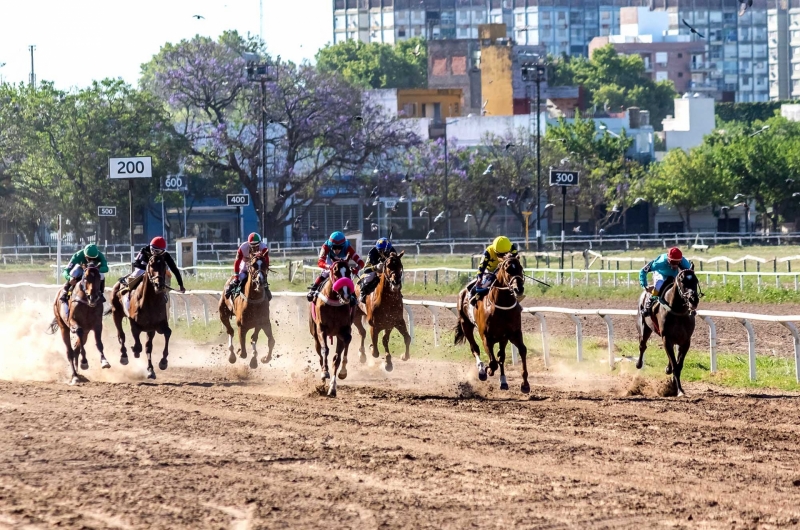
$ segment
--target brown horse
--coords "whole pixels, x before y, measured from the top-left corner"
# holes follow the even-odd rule
[[[695,327],[695,314],[701,293],[697,276],[694,272],[694,265],[689,269],[684,269],[679,272],[672,283],[664,286],[660,299],[653,303],[651,321],[642,316],[643,304],[649,294],[647,290],[642,292],[639,299],[637,326],[639,333],[639,357],[636,365],[637,369],[641,369],[648,340],[653,331],[662,336],[662,343],[668,357],[667,374],[672,374],[678,397],[685,395],[680,380],[685,358],[691,344],[691,340]],[[675,346],[679,347],[677,358],[674,350]]]
[[[67,356],[72,372],[71,385],[81,382],[85,382],[86,378],[78,374],[78,353],[81,358],[80,368],[87,371],[89,367],[86,357],[85,344],[89,331],[94,333],[96,345],[100,353],[101,365],[103,369],[111,367],[105,357],[101,338],[102,330],[103,304],[101,300],[102,291],[100,273],[96,265],[90,264],[85,266],[81,281],[74,286],[70,301],[66,304],[60,301],[61,290],[58,294],[53,306],[54,314],[64,343],[67,349]],[[75,334],[76,338],[74,347],[71,343],[71,333]]]
[[[125,334],[122,327],[123,318],[128,318],[132,334],[135,342],[132,348],[135,358],[139,358],[142,348],[139,335],[144,331],[148,337],[145,346],[148,364],[147,369],[149,379],[156,379],[151,357],[154,337],[156,332],[164,335],[165,341],[159,368],[165,371],[168,367],[168,349],[171,332],[168,324],[167,305],[168,301],[167,264],[163,257],[154,255],[150,258],[145,273],[137,285],[131,290],[123,289],[119,282],[113,287],[111,304],[113,319],[117,330],[121,353],[120,364],[128,365],[127,350],[125,344]]]
[[[262,363],[268,363],[271,359],[275,343],[270,320],[270,298],[267,293],[268,284],[267,279],[268,272],[267,257],[268,249],[250,255],[248,266],[248,278],[244,281],[243,291],[229,299],[223,294],[228,291],[228,286],[235,276],[228,279],[223,290],[219,303],[219,317],[228,334],[230,355],[228,361],[235,364],[236,360],[233,343],[234,330],[230,323],[231,317],[235,317],[240,341],[240,355],[243,359],[247,357],[246,338],[248,331],[254,330],[251,339],[252,357],[249,365],[253,370],[258,366],[256,345],[260,331],[264,330],[268,341],[268,354],[261,359]]]
[[[527,349],[523,341],[521,316],[522,310],[518,300],[523,296],[524,286],[523,268],[517,256],[509,256],[499,263],[494,281],[485,297],[473,309],[469,302],[469,289],[465,288],[459,294],[457,305],[458,321],[455,330],[455,344],[461,344],[466,337],[476,361],[480,381],[486,381],[487,371],[480,357],[480,349],[474,338],[474,329],[477,327],[490,361],[487,374],[493,376],[499,365],[493,351],[494,345],[499,343],[500,390],[508,390],[504,368],[506,348],[508,341],[517,347],[523,366],[521,390],[524,394],[530,392],[526,359]]]
[[[396,328],[403,337],[405,344],[405,353],[401,360],[407,361],[410,357],[411,336],[408,332],[404,316],[403,298],[402,293],[403,266],[401,261],[404,251],[399,254],[392,252],[383,264],[382,269],[379,273],[379,282],[374,292],[367,297],[365,304],[359,304],[354,323],[361,337],[360,356],[360,362],[366,362],[364,344],[366,336],[366,330],[362,322],[362,316],[366,316],[370,328],[372,357],[379,357],[378,344],[379,332],[384,331],[382,343],[386,353],[385,370],[389,372],[393,370],[392,359],[389,350],[389,340],[392,329]]]
[[[352,338],[351,329],[355,308],[349,304],[355,288],[351,278],[351,271],[346,261],[336,259],[331,264],[329,278],[318,291],[315,300],[309,303],[309,330],[315,341],[315,348],[320,358],[321,380],[330,379],[328,396],[335,397],[337,392],[336,387],[336,378],[344,380],[347,376],[347,351]],[[336,353],[334,358],[333,375],[328,372],[328,358],[329,352],[328,337],[331,341],[336,337]]]

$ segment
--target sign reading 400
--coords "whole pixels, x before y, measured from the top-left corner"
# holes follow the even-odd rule
[[[152,178],[152,157],[146,157],[109,158],[109,178],[114,179],[149,178]]]

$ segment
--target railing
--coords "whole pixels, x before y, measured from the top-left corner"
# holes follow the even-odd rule
[[[712,373],[717,371],[717,334],[714,318],[731,318],[741,323],[748,334],[748,360],[750,381],[755,381],[757,377],[756,366],[755,333],[751,322],[778,322],[788,329],[793,338],[796,382],[800,383],[800,337],[795,322],[800,322],[800,315],[767,315],[737,312],[705,310],[698,310],[697,315],[709,326],[709,341],[710,369]],[[568,316],[576,326],[576,358],[579,363],[583,360],[583,333],[580,316],[595,316],[603,320],[607,328],[608,358],[609,367],[613,369],[617,360],[614,354],[614,329],[612,317],[637,317],[636,310],[618,309],[583,309],[548,307],[525,307],[522,312],[538,318],[541,334],[543,358],[546,367],[550,367],[549,342],[546,314],[558,314]],[[209,325],[210,321],[208,302],[216,303],[221,295],[221,291],[207,290],[195,290],[184,293],[170,292],[170,310],[173,323],[178,324],[177,307],[179,299],[183,304],[187,328],[192,326],[190,298],[198,300],[202,306],[202,314],[205,325]],[[412,341],[414,336],[414,317],[410,307],[424,307],[431,313],[433,322],[434,346],[438,347],[440,340],[440,311],[449,311],[457,316],[455,303],[420,300],[403,300]],[[5,312],[8,308],[7,294],[9,290],[24,287],[36,289],[37,293],[50,291],[54,294],[58,286],[26,283],[0,284],[2,307]],[[302,319],[308,303],[305,298],[305,293],[284,291],[273,293],[273,297],[295,299],[298,326],[302,324]],[[516,349],[512,347],[512,363],[516,364],[518,357]],[[18,291],[13,291],[15,308],[18,304]]]

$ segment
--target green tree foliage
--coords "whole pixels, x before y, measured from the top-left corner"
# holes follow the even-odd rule
[[[655,82],[645,71],[644,63],[639,55],[620,55],[611,44],[594,51],[590,59],[578,56],[564,56],[558,59],[551,58],[550,84],[554,86],[565,85],[582,85],[586,91],[587,103],[603,110],[617,112],[625,108],[634,106],[650,111],[650,124],[659,131],[662,120],[673,111],[673,100],[677,95],[670,81]]]
[[[427,84],[427,47],[423,38],[416,37],[399,42],[394,45],[378,43],[366,43],[356,40],[349,40],[333,45],[329,45],[319,51],[316,56],[317,66],[322,72],[338,72],[346,80],[357,87],[378,89],[383,88],[425,88]]]
[[[752,124],[757,121],[765,121],[775,116],[780,110],[781,105],[789,103],[799,103],[796,101],[771,101],[767,102],[737,103],[724,102],[715,104],[715,113],[719,122],[739,122],[747,124]]]

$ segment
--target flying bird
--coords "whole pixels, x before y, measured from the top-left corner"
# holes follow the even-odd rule
[[[205,19],[205,17],[201,15],[193,15],[193,18],[198,19],[196,20]]]
[[[696,34],[701,38],[705,38],[703,34],[700,33],[693,27],[684,19],[682,19],[683,24],[689,28],[691,32],[691,33]]]
[[[379,169],[377,167],[373,169],[373,174],[377,174],[379,173]]]
[[[412,52],[412,56],[413,54],[416,58],[417,57],[420,55],[420,44],[418,43],[415,47],[413,51]]]
[[[605,233],[605,230],[601,228],[599,231],[600,236],[601,235]]]
[[[378,186],[375,186],[372,190],[370,194],[370,197],[377,197],[378,195]]]
[[[311,224],[310,228],[313,230],[317,230],[319,227],[318,223],[315,221]]]
[[[445,211],[441,211],[434,219],[434,223],[435,223],[445,218]]]
[[[436,230],[432,229],[427,233],[426,238],[426,239],[430,239],[430,236],[436,232],[434,231]]]
[[[512,143],[507,143],[505,146],[505,150],[507,151],[512,147],[515,145]]]
[[[345,225],[344,223],[343,231],[345,231],[349,229],[349,220],[346,220]]]
[[[378,196],[376,196],[372,204],[373,206],[377,206],[380,202],[380,197]]]
[[[395,204],[390,210],[392,212],[396,212],[399,210],[400,202],[396,203]]]
[[[409,172],[407,172],[401,181],[401,183],[407,183],[408,181],[409,176]]]
[[[419,216],[423,217],[422,216],[428,215],[429,212],[428,212],[427,208],[423,208],[421,211],[420,209]]]
[[[753,0],[738,0],[741,4],[740,8],[739,13],[738,13],[740,17],[743,16],[746,11],[748,7],[752,7],[753,5]]]
[[[786,184],[791,184],[795,182],[795,180],[791,178],[788,178],[785,180]]]
[[[355,142],[355,138],[351,138],[350,144],[351,148],[355,148],[356,147]]]
[[[300,223],[302,220],[302,215],[297,217],[296,216],[295,223]]]
[[[486,110],[485,109],[488,104],[488,99],[486,100],[484,100],[481,108],[482,110]]]
[[[506,205],[510,207],[515,201],[511,198],[510,198],[506,200]]]
[[[470,217],[474,217],[473,216],[472,214],[466,214],[464,218],[464,223],[467,223]]]
[[[501,195],[499,196],[497,196],[497,201],[500,202],[506,201],[508,198],[508,197]]]
[[[493,170],[493,164],[490,163],[485,170],[482,175],[485,176],[491,175]]]
[[[371,223],[371,230],[372,232],[376,232],[378,230],[379,226],[379,225],[375,223]]]
[[[368,216],[364,219],[367,221],[369,221],[372,217],[374,212],[370,212]]]
[[[563,158],[565,159],[561,159],[560,164],[561,165],[563,165],[570,161],[570,159],[568,158]]]
[[[357,115],[353,117],[354,120],[359,122],[363,121],[363,117],[361,115]]]
[[[575,226],[572,231],[577,234],[580,233],[581,233],[581,227],[579,226]]]
[[[399,203],[402,203],[406,201],[408,199],[405,196],[401,195],[398,200]]]

